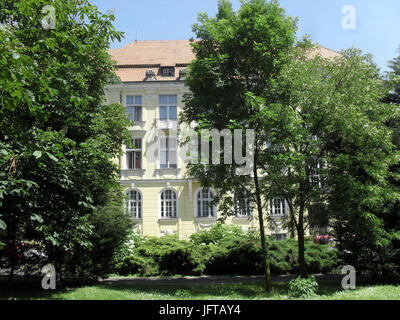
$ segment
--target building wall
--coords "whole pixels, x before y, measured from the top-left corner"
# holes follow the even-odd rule
[[[195,218],[196,192],[201,186],[193,179],[187,175],[185,163],[179,155],[179,145],[178,149],[178,169],[161,169],[158,154],[154,160],[150,155],[154,153],[152,136],[157,128],[157,121],[160,117],[159,110],[159,95],[168,94],[176,94],[178,102],[177,106],[178,112],[182,111],[182,104],[183,95],[188,89],[179,81],[160,82],[150,81],[144,82],[124,83],[120,85],[109,86],[106,91],[106,98],[108,103],[120,102],[125,105],[127,95],[142,95],[142,117],[143,125],[139,125],[129,128],[133,138],[142,138],[142,170],[127,170],[125,156],[114,161],[119,162],[121,169],[121,182],[125,191],[138,190],[142,196],[142,219],[135,221],[135,229],[144,235],[153,236],[162,236],[168,233],[177,233],[180,239],[186,239],[195,232],[207,228],[216,222],[215,218]],[[178,192],[178,219],[160,219],[160,193],[166,188],[170,188]],[[254,214],[254,219],[229,217],[226,222],[246,229],[258,227],[257,214]],[[265,221],[267,234],[273,232],[267,227],[269,222]],[[288,233],[284,229],[276,233]],[[173,132],[168,132],[173,136]],[[122,146],[124,151],[126,146]]]

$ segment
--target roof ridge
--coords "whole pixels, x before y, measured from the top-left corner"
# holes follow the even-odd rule
[[[150,42],[157,43],[165,43],[184,42],[190,42],[190,39],[176,39],[174,40],[135,40],[131,42],[126,44],[123,46],[119,48],[109,49],[107,50],[119,50],[128,47],[132,46],[139,43],[152,43]]]
[[[340,53],[336,51],[322,45],[318,43],[317,42],[318,46],[319,46],[327,50],[335,53],[340,54]]]

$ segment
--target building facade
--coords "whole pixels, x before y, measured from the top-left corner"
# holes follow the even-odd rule
[[[218,191],[213,189],[203,190],[197,180],[188,176],[178,140],[180,126],[178,117],[183,106],[182,97],[189,90],[184,84],[187,65],[195,58],[188,40],[179,40],[177,41],[136,41],[120,49],[110,50],[111,57],[117,62],[117,74],[121,80],[121,84],[109,86],[106,91],[107,103],[119,102],[126,107],[128,117],[135,125],[129,128],[132,138],[132,144],[123,146],[124,156],[118,159],[121,168],[120,181],[127,195],[127,209],[135,224],[135,229],[143,235],[154,236],[163,236],[167,234],[177,234],[180,239],[186,239],[195,232],[207,228],[216,223],[219,216],[217,207],[210,203]],[[282,227],[282,222],[287,217],[288,209],[286,202],[281,199],[269,200],[268,213],[273,219],[275,227],[266,229],[267,233],[272,234],[277,241],[288,237],[288,230]],[[226,222],[246,229],[255,229],[259,224],[250,204],[245,204],[235,217],[229,217]],[[325,54],[332,54],[327,48]],[[272,225],[266,222],[266,226]]]

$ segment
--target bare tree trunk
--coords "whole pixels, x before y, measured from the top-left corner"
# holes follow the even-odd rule
[[[299,210],[299,218],[297,226],[298,242],[298,258],[300,275],[304,277],[306,274],[305,258],[304,237],[304,206],[305,205],[301,204]]]
[[[15,258],[14,260],[11,256],[11,267],[10,272],[8,278],[8,283],[11,283],[13,279],[15,268]]]
[[[8,278],[8,283],[11,283],[13,279],[16,265],[17,261],[16,262],[17,258],[16,258],[18,254],[16,245],[15,240],[13,240],[11,241],[10,250],[10,272]]]
[[[265,277],[265,288],[268,293],[271,289],[270,264],[268,249],[266,241],[264,225],[263,209],[262,205],[261,196],[261,192],[259,184],[257,169],[256,161],[257,155],[257,148],[256,151],[253,171],[254,173],[254,179],[256,194],[257,205],[259,222],[262,252],[263,256],[263,266]]]
[[[296,224],[295,222],[292,214],[290,214],[289,220],[290,218],[289,225],[289,235],[290,239],[294,239],[296,235],[295,232],[296,234]]]

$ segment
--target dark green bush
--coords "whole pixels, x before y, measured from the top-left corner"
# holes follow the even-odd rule
[[[298,298],[303,298],[308,299],[312,297],[316,294],[318,288],[318,284],[316,281],[314,276],[312,276],[308,278],[303,278],[299,277],[296,279],[290,281],[288,287],[288,293],[289,297]]]
[[[201,231],[193,234],[189,237],[191,242],[197,245],[206,244],[204,245],[213,244],[217,245],[220,241],[229,241],[229,239],[235,239],[243,237],[244,233],[243,233],[242,229],[236,226],[226,225],[218,223],[218,224],[213,225],[210,229]]]
[[[167,236],[162,238],[150,237],[145,237],[138,240],[137,238],[131,253],[116,263],[116,272],[123,274],[138,274],[142,276],[167,275],[173,275],[177,274],[184,275],[198,275],[203,273],[204,269],[204,263],[203,259],[204,251],[200,248],[196,248],[194,244],[188,241],[179,240],[174,236]]]
[[[262,274],[262,257],[261,250],[253,240],[244,238],[237,238],[229,241],[222,241],[217,245],[212,244],[208,245],[209,251],[209,257],[205,263],[205,273],[212,275],[222,275],[226,274],[237,275],[247,275]]]
[[[217,225],[210,229],[191,235],[190,241],[179,240],[174,236],[167,236],[162,238],[148,237],[141,238],[137,237],[131,239],[128,247],[121,250],[117,256],[115,270],[119,274],[138,274],[142,276],[167,275],[198,275],[202,274],[217,275],[262,275],[262,253],[259,239],[256,234],[242,232],[239,228],[221,225]],[[297,241],[290,239],[277,242],[269,240],[269,249],[271,265],[271,271],[272,275],[291,274],[297,274],[299,270],[297,259]],[[305,245],[306,251],[305,259],[308,273],[327,273],[333,271],[339,264],[336,250],[331,249],[327,246],[317,245],[308,240]]]
[[[159,274],[159,270],[158,265],[154,259],[150,257],[140,256],[142,255],[134,255],[123,257],[121,261],[117,263],[115,269],[119,274],[124,275],[137,274],[141,276],[151,276]]]

